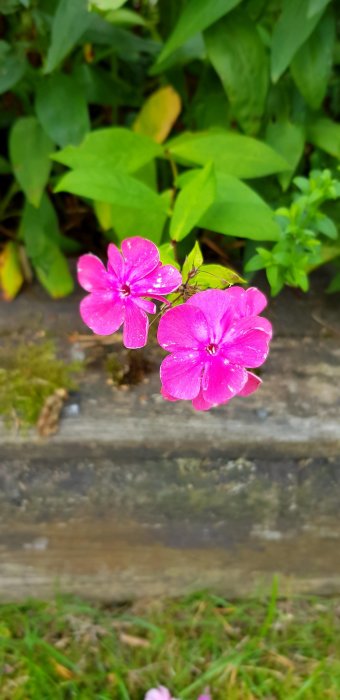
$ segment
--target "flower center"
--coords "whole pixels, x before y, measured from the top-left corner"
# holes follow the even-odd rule
[[[216,344],[212,343],[208,344],[205,349],[208,354],[210,355],[214,355],[216,354],[218,350],[218,346]]]
[[[130,295],[131,291],[129,286],[127,284],[123,284],[120,289],[122,296],[126,297]]]

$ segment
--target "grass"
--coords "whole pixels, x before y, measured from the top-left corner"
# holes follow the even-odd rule
[[[277,601],[275,587],[270,601],[231,602],[207,593],[176,600],[156,600],[117,607],[99,607],[76,599],[58,598],[53,603],[31,602],[21,605],[8,604],[0,607],[0,700],[52,700],[76,698],[80,700],[142,700],[147,689],[162,683],[170,688],[175,696],[184,700],[197,699],[200,691],[209,685],[214,700],[338,700],[340,696],[340,601],[319,599]]]

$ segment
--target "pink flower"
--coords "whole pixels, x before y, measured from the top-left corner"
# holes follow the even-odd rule
[[[144,297],[149,297],[165,302],[163,295],[174,291],[181,285],[181,273],[171,265],[162,265],[156,245],[149,241],[140,237],[134,237],[123,240],[120,251],[113,243],[108,246],[108,262],[107,269],[98,257],[91,254],[81,256],[78,262],[78,279],[81,286],[90,293],[80,303],[80,311],[83,322],[97,334],[104,335],[114,334],[124,323],[123,342],[126,348],[138,348],[146,345],[149,325],[147,313],[155,313],[156,305]]]
[[[225,403],[237,394],[244,396],[251,394],[257,389],[262,380],[245,368],[258,368],[266,359],[269,349],[269,342],[272,336],[272,328],[268,320],[258,315],[266,305],[266,297],[258,290],[252,287],[246,291],[240,287],[236,286],[225,290],[209,290],[197,293],[184,304],[171,309],[161,318],[158,330],[158,343],[171,354],[163,360],[160,371],[163,397],[169,400],[191,399],[195,410],[208,410],[213,406]]]
[[[171,695],[169,690],[166,687],[162,686],[157,687],[159,688],[154,688],[148,691],[145,696],[144,700],[176,700]]]

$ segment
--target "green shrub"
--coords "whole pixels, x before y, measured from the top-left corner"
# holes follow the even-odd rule
[[[0,279],[5,298],[14,298],[31,269],[53,298],[68,294],[74,286],[65,255],[77,252],[82,245],[67,234],[69,225],[65,218],[66,193],[77,196],[93,209],[98,224],[90,229],[98,244],[98,233],[117,242],[129,235],[140,234],[161,245],[164,258],[185,257],[198,235],[211,242],[220,234],[218,245],[227,253],[239,251],[233,262],[249,271],[265,267],[273,294],[285,284],[308,289],[308,272],[326,261],[340,260],[337,164],[340,154],[340,55],[336,29],[339,22],[339,4],[331,0],[96,0],[2,0],[0,30],[0,125],[4,145],[0,160],[0,174],[3,194],[0,206],[0,232],[3,243],[0,258]],[[330,289],[340,289],[339,274]],[[296,185],[290,186],[294,177],[301,194],[296,198]],[[83,238],[83,245],[89,247],[89,235]],[[327,211],[319,209],[327,201]]]

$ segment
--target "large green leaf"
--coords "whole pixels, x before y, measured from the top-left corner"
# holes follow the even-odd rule
[[[239,4],[241,0],[187,0],[182,12],[172,33],[168,39],[160,54],[157,62],[162,61],[183,44],[191,37],[207,28]]]
[[[157,156],[162,155],[162,148],[148,137],[133,132],[122,127],[111,127],[90,132],[78,147],[68,146],[53,155],[53,159],[72,168],[99,170],[102,166],[108,168],[118,168],[128,172],[133,172]]]
[[[269,75],[269,66],[268,59],[265,49],[255,26],[244,11],[236,10],[225,17],[208,29],[205,35],[206,46],[209,58],[220,78],[233,109],[234,115],[246,133],[255,134],[259,129],[264,110],[268,87]]]
[[[89,26],[91,22],[91,16],[87,9],[87,0],[60,0],[55,14],[53,20],[51,41],[47,55],[44,71],[46,73],[52,72],[62,61],[73,48]]]
[[[279,235],[279,228],[273,217],[273,212],[260,196],[249,187],[233,176],[220,173],[216,174],[217,187],[215,201],[199,221],[200,226],[209,230],[228,235],[256,240],[277,240]]]
[[[80,143],[90,128],[89,114],[83,91],[78,82],[69,75],[58,73],[44,78],[38,85],[35,105],[38,118],[44,129],[54,142],[61,146]]]
[[[334,15],[330,8],[318,24],[309,38],[298,51],[293,60],[291,66],[291,72],[296,85],[306,101],[312,109],[318,109],[322,103],[327,91],[327,87],[332,67],[332,61],[334,46],[336,35],[336,28]]]
[[[168,207],[167,202],[143,183],[127,174],[122,170],[115,170],[111,168],[99,167],[98,169],[76,170],[70,172],[63,176],[56,189],[57,192],[65,191],[97,201],[107,202],[113,205],[112,214],[112,224],[119,236],[134,234],[138,231],[145,231],[147,237],[156,242],[160,240],[161,235],[167,215]]]
[[[324,6],[317,12],[311,16],[309,14],[309,6],[310,0],[284,0],[282,13],[274,29],[272,40],[271,72],[273,81],[276,82],[287,68],[298,50],[309,37],[318,23],[325,8]]]
[[[326,6],[333,0],[309,0],[308,14],[309,18],[326,8]]]
[[[27,253],[36,272],[37,276],[41,283],[53,298],[59,298],[71,293],[74,287],[74,282],[69,270],[67,261],[57,244],[53,241],[50,235],[50,231],[47,225],[46,212],[44,205],[38,209],[34,207],[27,201],[23,211],[20,227],[20,237],[24,240]]]
[[[210,161],[215,165],[216,170],[242,178],[255,178],[291,169],[288,163],[268,145],[256,139],[233,132],[212,130],[204,132],[187,132],[167,143],[166,149],[176,161],[186,164],[195,164],[204,165]]]
[[[327,118],[320,118],[308,124],[307,131],[307,139],[316,146],[333,156],[340,159],[340,125]]]
[[[286,119],[281,120],[269,124],[266,131],[266,141],[279,153],[283,156],[290,166],[289,172],[279,174],[278,178],[284,190],[287,188],[303,153],[305,140],[304,130],[301,126],[293,123]]]
[[[177,197],[170,225],[170,236],[172,240],[180,241],[191,231],[215,199],[216,185],[214,170],[212,164],[208,163],[202,170],[196,173],[189,183],[185,185]]]
[[[48,179],[51,167],[50,153],[53,149],[53,143],[44,131],[35,117],[22,117],[15,122],[10,133],[9,142],[9,150],[12,167],[17,180],[28,199],[35,207],[39,206],[42,194]]]
[[[15,86],[24,75],[26,68],[26,62],[23,56],[13,51],[8,43],[4,41],[0,41],[0,95]]]

